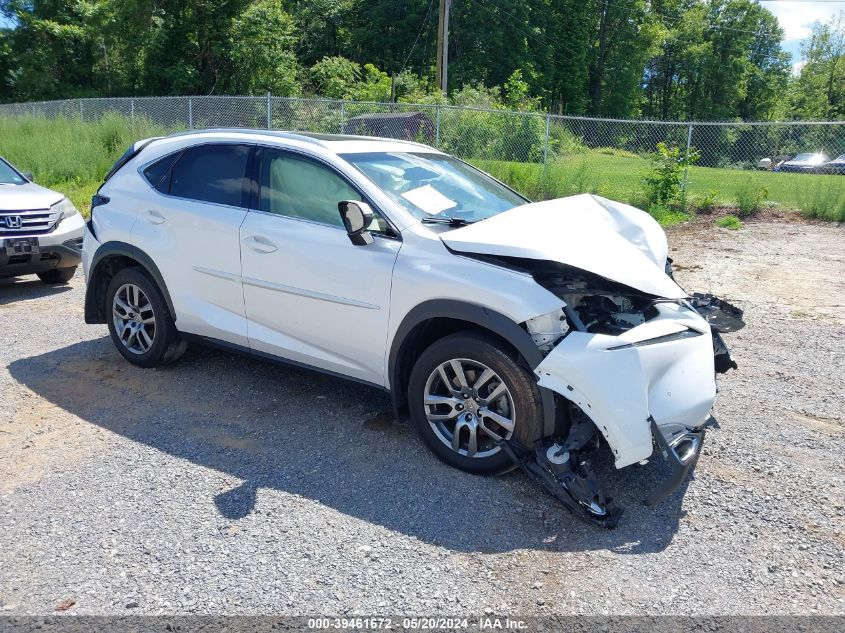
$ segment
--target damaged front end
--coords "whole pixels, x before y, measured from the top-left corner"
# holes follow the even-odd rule
[[[668,462],[673,473],[645,499],[652,506],[676,490],[695,466],[703,445],[706,427],[715,421],[710,413],[718,392],[715,375],[737,367],[720,335],[743,328],[742,311],[710,295],[694,294],[688,299],[662,299],[576,269],[553,262],[534,262],[530,268],[535,279],[565,302],[557,329],[548,315],[530,320],[525,326],[546,357],[535,369],[539,385],[558,393],[572,409],[569,425],[532,448],[511,446],[505,449],[517,465],[541,482],[545,488],[588,522],[613,528],[622,512],[602,491],[589,465],[589,455],[600,435],[610,447],[617,469],[645,461],[657,452]],[[588,437],[584,429],[592,429],[593,434]]]
[[[514,461],[583,519],[609,527],[615,526],[620,511],[606,498],[589,466],[589,453],[602,437],[609,447],[618,469],[647,460],[657,451],[672,465],[673,475],[647,499],[653,504],[674,491],[696,464],[717,392],[716,374],[737,367],[720,335],[743,327],[742,311],[710,295],[690,295],[674,281],[666,234],[653,218],[639,209],[598,196],[584,194],[555,200],[527,204],[474,224],[444,233],[441,238],[452,251],[528,274],[562,302],[552,313],[535,316],[522,323],[544,358],[533,368],[540,386],[556,394],[557,427],[534,447],[503,446]]]

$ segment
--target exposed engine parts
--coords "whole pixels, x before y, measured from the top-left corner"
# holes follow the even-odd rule
[[[536,443],[532,451],[509,440],[499,443],[507,455],[530,477],[539,481],[548,492],[564,503],[566,507],[582,520],[610,529],[616,528],[623,509],[612,504],[612,499],[604,495],[588,461],[588,454],[599,446],[596,428],[582,412],[573,406],[573,411],[581,415],[573,415],[573,422],[565,439],[547,438]]]
[[[557,311],[530,319],[525,322],[526,327],[534,342],[541,352],[545,353],[551,350],[554,346],[569,330],[569,326],[567,322],[565,311],[561,309]]]

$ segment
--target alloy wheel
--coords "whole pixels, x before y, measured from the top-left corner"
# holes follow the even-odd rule
[[[113,321],[118,338],[125,348],[132,353],[140,355],[149,351],[155,341],[156,331],[156,318],[151,302],[142,289],[134,284],[128,283],[120,286],[114,296],[112,305]]]
[[[485,458],[498,453],[500,449],[495,442],[512,437],[516,422],[513,398],[507,386],[497,373],[482,363],[468,359],[460,358],[446,361],[433,370],[426,381],[424,397],[425,412],[429,423],[438,439],[458,454],[473,458]]]

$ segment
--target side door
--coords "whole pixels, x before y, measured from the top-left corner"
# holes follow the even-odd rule
[[[351,243],[342,224],[337,205],[341,200],[363,200],[361,193],[343,176],[330,165],[298,153],[271,148],[257,148],[254,172],[257,185],[253,203],[241,228],[242,277],[250,346],[253,350],[270,354],[382,386],[385,382],[384,361],[389,312],[392,271],[402,243],[380,214],[373,222],[376,238],[369,246],[356,246]]]
[[[209,143],[193,146],[145,167],[144,174],[155,190],[143,200],[132,233],[132,244],[149,254],[159,268],[173,302],[179,330],[248,347],[248,342],[241,276],[239,230],[247,212],[249,187],[246,186],[245,177],[254,146],[228,143]]]

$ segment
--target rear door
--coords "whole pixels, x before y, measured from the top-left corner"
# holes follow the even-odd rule
[[[358,189],[332,166],[307,156],[272,148],[258,148],[255,162],[258,185],[257,200],[241,227],[241,246],[244,292],[251,348],[379,385],[384,385],[384,362],[393,267],[401,244],[397,235],[380,215],[371,226],[376,236],[372,245],[355,246],[349,240],[338,212],[338,201],[364,199]]]
[[[245,187],[245,173],[254,148],[248,144],[209,143],[193,146],[145,167],[144,174],[154,189],[142,203],[132,233],[132,243],[152,257],[162,274],[175,308],[178,330],[229,342],[246,347],[248,343],[242,287],[240,282],[241,268],[240,261],[239,230],[247,212],[248,191]]]

